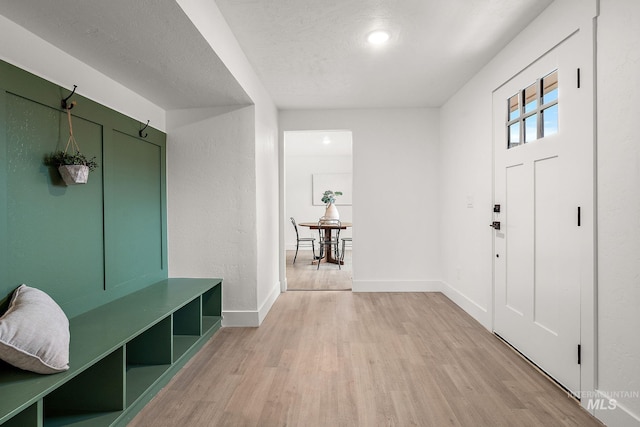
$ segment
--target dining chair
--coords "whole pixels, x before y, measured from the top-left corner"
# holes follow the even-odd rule
[[[340,240],[342,240],[342,245],[340,258],[340,262],[343,263],[344,259],[346,246],[352,247],[352,237],[344,237]]]
[[[340,239],[341,221],[337,219],[329,219],[321,218],[318,222],[320,257],[318,261],[318,269],[319,269],[325,250],[334,251],[334,259],[338,261],[337,264],[341,270],[339,249]],[[330,226],[330,229],[325,228]]]
[[[316,259],[315,254],[315,237],[300,237],[296,221],[293,217],[290,217],[291,222],[295,230],[296,236],[296,250],[295,255],[293,260],[293,264],[295,264],[298,252],[299,247],[304,246],[311,246],[313,253],[313,259]]]

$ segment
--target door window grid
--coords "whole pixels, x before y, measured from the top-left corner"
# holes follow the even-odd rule
[[[512,96],[507,101],[507,120],[506,124],[508,149],[532,142],[558,132],[558,71],[555,70]]]

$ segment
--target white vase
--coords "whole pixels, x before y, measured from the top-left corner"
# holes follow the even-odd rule
[[[324,217],[326,219],[339,219],[339,213],[336,207],[333,203],[329,203],[327,206]]]
[[[86,165],[63,165],[58,168],[60,174],[64,181],[66,185],[82,184],[87,183],[88,179],[89,169]]]

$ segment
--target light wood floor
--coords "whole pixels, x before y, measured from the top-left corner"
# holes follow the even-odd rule
[[[282,293],[260,328],[222,328],[132,422],[130,426],[406,426],[597,426],[601,425],[560,389],[440,293],[393,293],[309,292]]]
[[[325,263],[321,263],[319,270],[313,259],[313,255],[312,251],[304,251],[300,250],[298,254],[295,265],[293,262],[295,251],[286,251],[286,273],[288,290],[351,290],[352,286],[351,250],[345,250],[344,265],[339,269],[337,264]]]

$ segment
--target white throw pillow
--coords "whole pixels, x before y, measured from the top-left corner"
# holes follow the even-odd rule
[[[23,284],[14,291],[8,310],[0,319],[0,359],[18,368],[42,374],[50,374],[64,371],[69,369],[69,345],[70,337],[68,320],[65,314],[55,301],[43,291],[29,287]]]

